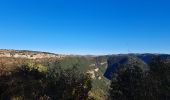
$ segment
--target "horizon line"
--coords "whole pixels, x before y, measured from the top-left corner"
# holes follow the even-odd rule
[[[88,53],[66,53],[56,52],[48,50],[39,50],[25,49],[7,49],[9,48],[5,49],[3,48],[1,49],[0,47],[0,50],[9,50],[13,51],[11,50],[16,51],[25,51],[36,52],[40,52],[44,53],[42,52],[47,53],[55,54],[64,55],[70,55],[85,56],[103,56],[112,55],[116,55],[131,54],[166,54],[170,55],[170,53],[164,53],[158,52],[160,53],[156,52],[126,52],[112,53],[102,53],[98,54],[90,53],[92,54]]]

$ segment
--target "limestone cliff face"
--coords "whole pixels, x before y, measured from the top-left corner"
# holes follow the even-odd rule
[[[21,58],[34,59],[49,58],[60,58],[58,59],[65,57],[65,55],[60,55],[51,53],[43,52],[32,51],[20,50],[0,50],[0,57],[8,57]]]
[[[128,65],[132,65],[136,64],[137,66],[141,67],[141,69],[145,71],[145,70],[149,70],[148,62],[149,64],[151,60],[155,57],[159,57],[164,60],[169,59],[170,59],[170,55],[160,54],[126,54],[124,55],[113,55],[109,57],[107,63],[108,61],[108,67],[104,75],[107,79],[111,79],[112,75],[116,70],[119,66],[120,65],[124,65],[124,64]]]

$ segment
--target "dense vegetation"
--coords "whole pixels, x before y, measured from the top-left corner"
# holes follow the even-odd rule
[[[140,66],[138,62],[138,64],[128,65],[120,65],[116,72],[116,73],[113,74],[111,85],[110,94],[110,99],[113,100],[170,100],[170,62],[165,60],[161,60],[160,58],[155,58],[149,65],[150,70],[146,71],[143,71]]]
[[[1,75],[0,78],[1,79],[0,86],[0,96],[1,100],[51,100],[84,100],[89,99],[88,97],[88,93],[91,89],[92,88],[91,84],[91,80],[89,76],[83,73],[79,72],[77,68],[76,67],[65,70],[62,70],[59,66],[47,68],[39,64],[29,62],[18,67],[10,73],[5,75]]]
[[[105,99],[114,100],[170,100],[170,60],[163,60],[159,58],[154,58],[148,65],[141,61],[133,57],[128,60],[129,63],[123,64],[119,64],[119,66],[113,74],[111,82],[103,77],[102,76],[107,66],[106,62],[107,58],[106,56],[104,57],[67,57],[63,59],[39,59],[35,60],[16,58],[0,58],[0,100],[107,100]],[[86,72],[91,71],[95,73],[95,78],[92,78],[90,74]],[[100,70],[95,71],[96,67]],[[146,70],[146,66],[149,68]]]
[[[104,65],[100,66],[100,60],[102,61],[106,61],[108,59],[104,59],[102,60],[100,57],[99,61],[94,57],[66,57],[66,58],[58,60],[59,59],[37,59],[35,60],[19,58],[0,58],[0,81],[1,79],[0,86],[0,99],[5,100],[11,100],[9,99],[18,100],[35,100],[39,99],[46,100],[65,100],[69,99],[74,100],[92,99],[102,100],[106,98],[105,90],[106,91],[108,87],[106,83],[106,82],[110,83],[109,82],[108,80],[104,79],[102,71],[95,72],[96,79],[92,79],[90,74],[86,73],[89,71],[94,71],[95,68],[97,68],[96,63],[99,63],[99,68],[104,67],[100,69],[105,69]],[[98,78],[96,78],[100,76],[103,78],[100,81]],[[91,66],[89,65],[93,64],[96,66]]]

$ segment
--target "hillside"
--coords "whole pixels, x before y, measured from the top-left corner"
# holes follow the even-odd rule
[[[51,68],[57,68],[55,69],[61,68],[61,70],[65,70],[76,67],[78,68],[77,70],[83,73],[90,75],[90,77],[92,81],[92,88],[90,92],[89,91],[89,96],[95,99],[96,100],[105,100],[107,97],[110,84],[110,80],[113,72],[121,65],[129,65],[129,66],[133,65],[137,62],[136,66],[138,66],[143,70],[148,70],[149,67],[148,64],[153,58],[158,57],[159,57],[164,60],[169,59],[170,59],[170,55],[162,54],[120,54],[116,55],[98,56],[89,56],[69,55],[63,55],[45,52],[32,51],[24,50],[0,50],[0,70],[2,75],[8,75],[10,74],[18,68],[18,66],[22,66],[23,64],[27,64],[30,66],[39,66],[37,67],[41,69],[39,70],[45,70],[40,68],[43,66],[48,69]]]
[[[114,72],[120,64],[121,65],[126,64],[124,65],[133,64],[135,62],[144,67],[145,68],[141,68],[144,70],[148,70],[150,68],[147,65],[153,60],[151,59],[158,57],[163,60],[168,60],[170,59],[170,55],[166,54],[122,54],[118,55],[111,55],[109,56],[107,61],[108,65],[107,69],[104,75],[106,78],[111,79],[112,73],[114,73]]]
[[[89,74],[92,80],[92,89],[89,93],[89,95],[97,100],[101,100],[105,99],[107,95],[108,85],[110,83],[103,75],[107,67],[107,56],[92,56],[86,55],[88,56],[70,55],[65,55],[55,54],[51,53],[34,51],[20,50],[0,50],[0,66],[3,72],[3,73],[8,74],[20,66],[26,63],[35,63],[41,66],[44,66],[48,68],[55,67],[55,68],[59,68],[59,67],[64,70],[67,69],[72,68],[76,66],[80,72]]]
[[[35,51],[21,50],[13,50],[1,49],[0,52],[0,57],[8,57],[21,58],[34,59],[49,58],[60,58],[58,59],[63,58],[67,55],[54,54],[54,53],[43,52]]]

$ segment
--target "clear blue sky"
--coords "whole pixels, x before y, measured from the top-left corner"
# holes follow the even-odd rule
[[[170,0],[0,0],[0,48],[5,49],[23,49],[32,50],[47,51],[56,53],[69,54],[103,54],[126,53],[133,53],[131,52],[140,53],[148,52],[155,53],[170,53]]]

